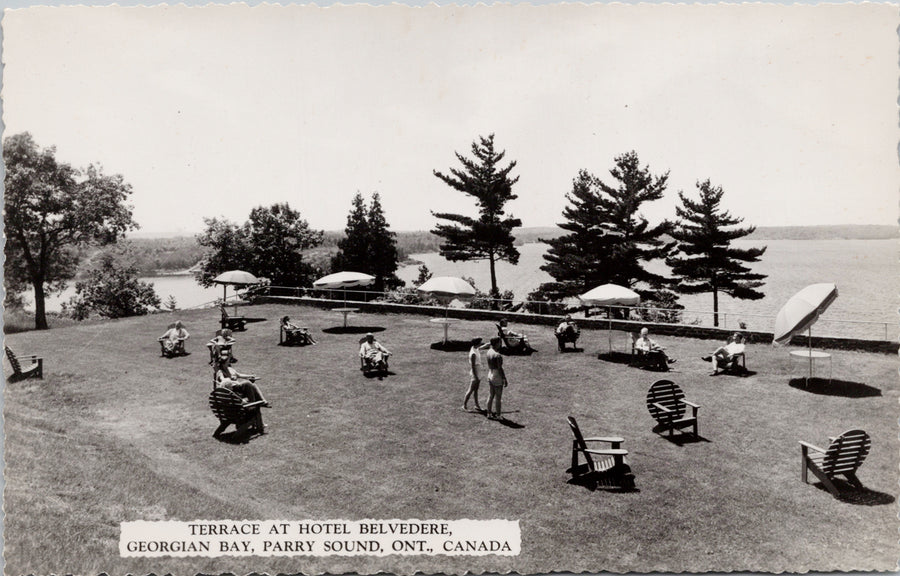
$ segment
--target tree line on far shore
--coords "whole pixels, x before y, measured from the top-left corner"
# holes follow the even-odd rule
[[[723,189],[709,181],[698,181],[696,195],[680,191],[676,219],[651,225],[639,212],[643,204],[663,198],[669,173],[653,174],[633,150],[617,157],[606,181],[583,169],[573,179],[559,233],[539,240],[549,245],[542,268],[555,279],[530,294],[528,299],[559,301],[608,282],[632,288],[644,298],[663,307],[677,307],[677,294],[712,293],[715,313],[720,292],[744,299],[759,299],[765,276],[754,272],[747,266],[759,260],[766,248],[737,249],[730,243],[754,231],[722,208]],[[435,178],[474,200],[478,216],[432,212],[438,222],[431,233],[418,233],[400,250],[376,191],[367,201],[360,192],[354,196],[343,235],[313,230],[301,214],[286,203],[255,207],[242,225],[218,218],[204,218],[206,228],[196,239],[198,251],[177,244],[154,251],[155,263],[180,250],[201,259],[195,278],[206,287],[224,270],[241,269],[267,279],[272,285],[308,287],[318,277],[332,271],[351,270],[375,275],[374,290],[413,293],[395,276],[401,260],[413,251],[433,251],[436,238],[440,254],[451,261],[487,260],[491,281],[489,293],[481,293],[485,305],[497,305],[486,300],[510,295],[499,292],[496,262],[518,263],[519,253],[514,232],[522,222],[504,211],[507,203],[515,199],[515,160],[504,164],[505,151],[495,150],[493,134],[473,141],[470,157],[455,153],[460,166],[445,172],[434,170]],[[5,224],[7,237],[5,268],[6,306],[17,307],[25,290],[34,291],[36,329],[47,328],[44,295],[63,289],[86,256],[89,262],[76,283],[76,294],[64,307],[64,312],[79,319],[94,315],[116,317],[144,314],[163,306],[150,285],[137,279],[148,253],[120,241],[126,232],[138,228],[127,202],[132,190],[121,175],[107,175],[95,164],[79,170],[56,160],[54,147],[40,149],[28,132],[5,138],[2,152],[7,167]],[[653,260],[662,260],[671,268],[671,277],[652,273],[645,266]],[[422,268],[417,286],[430,274]]]

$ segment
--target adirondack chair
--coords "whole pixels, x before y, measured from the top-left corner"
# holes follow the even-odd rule
[[[746,352],[741,352],[733,355],[729,361],[724,365],[719,367],[723,373],[742,374],[747,372],[746,363]]]
[[[383,355],[381,362],[374,362],[371,358],[366,358],[360,355],[360,369],[364,374],[375,373],[387,373],[388,369],[389,369],[388,362],[389,355]],[[358,340],[360,347],[366,341],[367,337],[364,337]]]
[[[230,329],[236,331],[241,331],[246,329],[246,318],[241,316],[230,316],[224,305],[220,305],[221,316],[220,325],[221,329]]]
[[[180,339],[177,341],[173,349],[167,349],[165,345],[166,338],[160,337],[158,341],[161,347],[161,356],[169,358],[186,354],[184,340]],[[167,327],[167,331],[175,328],[176,324],[171,322]]]
[[[280,327],[279,344],[288,345],[308,345],[312,343],[308,328],[298,327],[300,328],[289,327],[282,323]]]
[[[505,350],[510,353],[527,353],[531,349],[526,337],[524,336],[510,336],[507,330],[499,323],[497,324],[498,336],[501,341],[501,349]]]
[[[634,478],[630,468],[625,461],[628,451],[620,447],[624,439],[620,437],[602,437],[584,438],[574,417],[568,416],[567,420],[574,436],[572,447],[571,466],[566,472],[572,474],[573,479],[590,475],[591,479],[596,480],[599,486],[611,488],[634,489]],[[588,441],[609,444],[609,448],[594,449],[587,446]],[[583,455],[585,463],[579,463]]]
[[[647,406],[651,415],[658,423],[662,431],[669,431],[670,437],[674,436],[675,430],[689,427],[693,429],[693,435],[699,438],[699,428],[697,414],[700,406],[684,399],[684,393],[678,385],[668,380],[661,380],[654,383],[649,390],[647,396]],[[686,407],[691,407],[691,416],[686,416]]]
[[[636,347],[637,337],[634,333],[630,333],[631,341],[631,361],[629,365],[643,369],[651,369],[665,371],[669,370],[664,357],[660,352],[652,351],[645,351]]]
[[[869,435],[861,430],[856,429],[847,431],[835,438],[830,438],[830,444],[826,450],[803,441],[799,442],[801,446],[801,478],[804,483],[808,483],[808,471],[812,471],[833,496],[837,497],[841,494],[833,482],[837,475],[843,475],[854,487],[859,488],[863,487],[856,475],[856,471],[864,461],[870,449],[871,443]]]
[[[220,424],[213,434],[213,437],[218,438],[230,424],[236,425],[236,435],[252,434],[256,433],[261,434],[265,432],[259,408],[264,405],[265,401],[247,402],[236,393],[224,387],[218,387],[213,390],[209,398],[209,405],[213,413],[219,420]]]
[[[8,378],[8,382],[12,382],[34,377],[42,379],[43,359],[35,355],[26,355],[16,356],[9,347],[5,347],[5,352],[8,359],[13,370],[13,374]],[[20,360],[28,360],[31,364],[23,368]]]
[[[572,323],[572,329],[563,331],[562,333],[555,331],[554,333],[557,339],[558,345],[558,349],[561,351],[565,350],[567,343],[571,343],[574,348],[580,335],[580,330],[578,326]]]

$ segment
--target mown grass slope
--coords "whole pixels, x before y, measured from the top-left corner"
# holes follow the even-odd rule
[[[190,311],[181,315],[192,335],[187,358],[161,359],[156,339],[173,317],[160,315],[8,335],[7,344],[20,353],[39,352],[45,359],[45,378],[9,384],[5,392],[6,467],[5,534],[7,573],[135,573],[362,572],[567,571],[890,570],[896,567],[896,410],[898,395],[896,357],[837,351],[834,361],[835,384],[804,389],[790,382],[801,370],[791,366],[786,349],[749,344],[750,377],[707,376],[711,366],[698,358],[709,351],[709,341],[666,339],[677,370],[665,376],[597,359],[596,352],[607,347],[607,332],[584,331],[580,343],[585,352],[559,354],[549,327],[525,327],[539,353],[505,359],[510,383],[504,397],[507,426],[460,408],[468,382],[465,353],[433,350],[441,329],[419,316],[359,314],[350,323],[384,330],[377,335],[395,353],[386,379],[366,378],[358,371],[358,334],[331,333],[341,316],[325,310],[270,305],[242,308],[246,316],[266,318],[237,335],[238,370],[256,373],[273,409],[263,412],[271,433],[240,445],[217,442],[211,435],[217,424],[207,405],[212,373],[204,343],[218,326],[217,310]],[[519,519],[523,538],[520,557],[471,557],[135,559],[118,557],[119,522],[140,519],[359,519],[364,518]],[[867,489],[840,501],[818,486],[800,483],[800,439],[827,446],[827,438],[855,426],[869,431],[874,448],[858,474]],[[626,494],[597,491],[566,483],[571,443],[565,416],[574,414],[586,435],[624,435],[638,490]],[[679,445],[653,433],[644,400],[649,384],[663,376],[678,382],[700,409],[702,442]],[[320,344],[301,348],[278,347],[277,319],[286,313],[310,326]],[[450,338],[490,337],[496,330],[491,322],[463,321],[451,326]],[[626,335],[614,334],[619,348],[625,348]]]

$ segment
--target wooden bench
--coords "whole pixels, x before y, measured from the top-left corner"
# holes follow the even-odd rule
[[[263,401],[247,402],[236,393],[224,387],[218,387],[213,390],[209,398],[209,405],[213,413],[219,420],[220,424],[213,434],[213,437],[218,438],[230,424],[234,424],[236,429],[235,435],[251,435],[264,433],[261,416],[258,409],[266,403]]]
[[[625,461],[628,451],[620,447],[625,439],[618,437],[602,437],[584,438],[574,417],[568,416],[567,420],[574,437],[572,445],[571,466],[567,471],[575,479],[588,476],[597,482],[598,486],[630,490],[634,488],[634,477]],[[596,442],[608,444],[609,448],[594,449],[587,446],[587,442]],[[583,455],[585,463],[579,463]]]
[[[844,476],[850,484],[859,489],[863,487],[856,475],[856,471],[861,465],[869,452],[871,444],[869,436],[865,431],[855,429],[847,431],[835,438],[830,438],[829,447],[825,450],[809,443],[800,440],[801,450],[801,478],[804,483],[808,483],[808,471],[812,471],[833,496],[838,497],[840,493],[833,481],[838,474]]]
[[[229,315],[224,305],[220,305],[221,316],[220,325],[221,329],[229,329],[235,331],[241,331],[246,329],[246,318],[241,316],[233,316]]]
[[[13,370],[13,374],[8,378],[8,382],[12,382],[34,377],[42,379],[43,359],[35,355],[26,355],[16,356],[9,347],[5,347],[5,352],[8,359]],[[29,361],[30,365],[23,368],[20,359]]]
[[[646,399],[647,407],[652,417],[658,422],[661,431],[669,431],[670,437],[674,435],[675,430],[689,427],[693,429],[693,435],[699,439],[699,428],[697,415],[700,405],[685,400],[685,394],[678,385],[668,380],[661,380],[654,383],[649,390]],[[686,415],[687,407],[691,408],[691,416]]]

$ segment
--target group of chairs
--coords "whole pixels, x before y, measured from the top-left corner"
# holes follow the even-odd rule
[[[628,450],[621,448],[625,438],[611,436],[585,438],[574,417],[568,416],[567,420],[573,435],[571,465],[566,472],[572,475],[572,481],[590,479],[599,487],[632,490],[635,485],[635,477],[626,461]],[[864,488],[856,473],[870,451],[871,443],[870,436],[863,430],[851,429],[836,437],[829,438],[829,446],[824,449],[801,440],[801,480],[807,484],[810,471],[834,497],[840,497],[840,491],[835,481],[838,476],[843,476],[849,484],[858,489]],[[648,411],[657,424],[653,430],[659,434],[668,433],[671,439],[677,430],[690,429],[687,433],[699,440],[699,427],[698,412],[701,406],[686,399],[684,393],[678,385],[669,380],[661,380],[654,383],[648,391],[646,401]],[[605,447],[596,448],[597,443]]]

